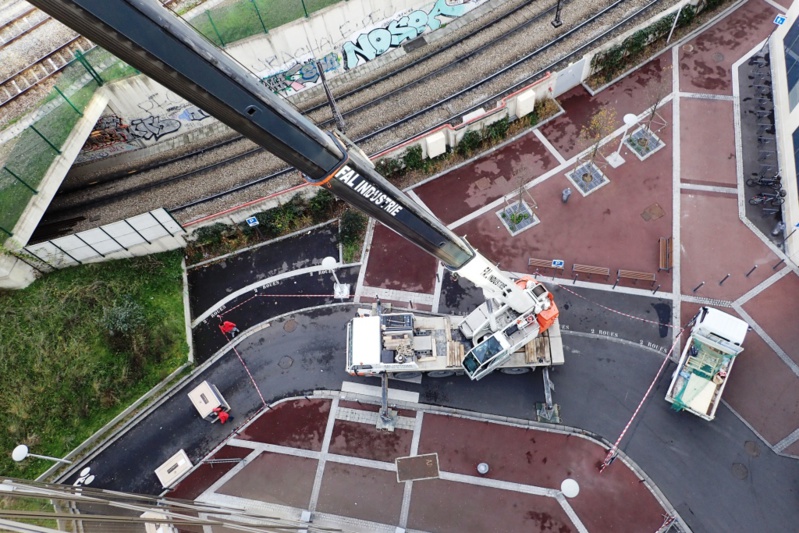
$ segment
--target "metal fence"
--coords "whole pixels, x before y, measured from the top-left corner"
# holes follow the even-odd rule
[[[99,87],[105,82],[136,73],[135,69],[126,65],[103,49],[96,47],[85,54],[78,53],[76,59],[62,69],[57,84],[47,97],[37,104],[38,108],[29,125],[0,145],[0,238],[12,235],[16,224],[32,197],[38,193],[38,187],[54,160],[60,155],[66,141]]]
[[[18,257],[40,271],[48,271],[106,259],[139,256],[177,247],[174,239],[186,233],[183,228],[165,209],[157,209],[134,217],[63,237],[26,246]],[[170,240],[165,244],[164,239]]]
[[[228,0],[188,21],[195,29],[217,45],[223,47],[230,43],[255,35],[260,34],[304,17],[308,18],[310,14],[330,5],[337,4],[341,0]]]

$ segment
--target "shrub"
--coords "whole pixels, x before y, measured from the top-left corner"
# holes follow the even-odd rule
[[[404,167],[402,161],[396,158],[387,157],[378,161],[375,166],[377,172],[388,179],[401,176],[404,172]]]
[[[359,241],[366,227],[367,219],[364,215],[351,209],[347,209],[342,215],[340,221],[340,227],[339,236],[341,242],[344,246],[355,244]]]
[[[404,164],[407,169],[412,171],[417,170],[426,170],[429,164],[428,160],[424,156],[421,146],[417,145],[408,149],[404,154],[402,159]]]
[[[482,142],[482,137],[480,133],[476,131],[468,131],[458,144],[455,151],[460,155],[466,157],[468,156],[480,146]]]
[[[485,137],[494,141],[499,141],[504,139],[507,135],[509,128],[509,122],[508,118],[503,118],[503,119],[493,123],[486,127],[486,132]]]
[[[316,195],[310,199],[308,206],[310,215],[315,222],[322,222],[328,219],[331,213],[336,200],[335,196],[326,189],[320,188]]]

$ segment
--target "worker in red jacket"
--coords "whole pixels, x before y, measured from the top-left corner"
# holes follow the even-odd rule
[[[220,406],[215,407],[212,411],[217,414],[219,421],[223,424],[230,419],[231,420],[234,418]]]
[[[224,321],[219,327],[224,335],[230,334],[231,338],[235,337],[236,334],[240,332],[235,323],[228,321]]]

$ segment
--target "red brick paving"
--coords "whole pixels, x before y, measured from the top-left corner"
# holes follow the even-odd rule
[[[436,259],[391,230],[380,224],[375,224],[374,234],[369,255],[367,270],[364,280],[365,286],[430,294],[434,293],[437,263]]]
[[[279,454],[262,453],[229,481],[217,491],[222,494],[305,509],[308,508],[317,467],[317,460]]]
[[[440,470],[470,475],[475,475],[477,463],[486,462],[490,467],[487,478],[559,489],[563,480],[573,477],[580,485],[580,494],[569,502],[589,531],[655,531],[662,521],[660,506],[648,490],[629,469],[609,469],[600,475],[596,467],[605,456],[605,451],[592,442],[573,436],[533,431],[513,427],[474,421],[453,417],[425,415],[419,446],[419,454],[438,452]],[[635,529],[627,529],[630,524],[635,524]],[[479,440],[474,438],[475,433],[481,435]]]
[[[671,235],[672,222],[671,125],[660,133],[666,141],[666,145],[643,162],[624,148],[621,152],[627,163],[616,169],[609,167],[603,169],[611,182],[585,197],[574,191],[567,204],[560,202],[561,191],[566,187],[575,187],[563,174],[559,174],[534,187],[531,192],[538,205],[536,212],[541,221],[538,225],[511,238],[492,211],[459,227],[458,233],[467,235],[471,244],[491,259],[499,261],[504,270],[526,272],[528,257],[565,260],[568,275],[573,262],[610,268],[614,275],[617,268],[656,273],[658,266],[658,238]],[[641,214],[656,202],[666,213],[660,218],[646,222]],[[657,275],[663,291],[671,290],[671,277],[669,273],[662,272]],[[660,113],[670,122],[671,117],[671,104],[667,104]],[[595,275],[591,281],[606,281]],[[613,276],[607,283],[613,283]]]
[[[731,65],[760,42],[765,39],[774,28],[773,19],[778,10],[764,1],[749,1],[732,14],[680,47],[679,55],[680,61],[680,91],[693,92],[732,95]]]
[[[467,485],[441,480],[426,480],[413,483],[413,496],[409,510],[408,527],[442,533],[485,532],[529,532],[566,533],[577,531],[561,506],[553,498],[510,492],[499,489]]]
[[[774,253],[742,223],[737,214],[737,198],[731,195],[683,190],[681,196],[681,293],[690,295],[695,287],[705,280],[705,284],[696,292],[696,296],[728,300],[735,300],[766,279],[773,273],[770,267],[778,261]],[[745,274],[756,264],[760,266],[746,279]],[[718,285],[728,272],[732,275],[722,285]]]
[[[799,293],[799,278],[794,274],[790,273],[743,305],[743,309],[749,314],[788,355],[794,362],[799,363],[799,328],[796,323],[796,317],[799,317],[799,301],[797,297]],[[769,267],[768,271],[773,272]]]
[[[331,453],[393,463],[396,458],[410,455],[411,444],[413,432],[409,430],[397,429],[393,432],[389,432],[377,430],[374,424],[368,424],[337,420],[334,426],[329,451]]]
[[[668,95],[671,91],[671,55],[666,53],[660,55],[637,70],[629,76],[619,81],[592,97],[585,88],[579,86],[562,95],[558,99],[566,114],[542,126],[541,131],[549,142],[553,144],[564,158],[568,159],[589,146],[590,142],[579,139],[581,129],[599,109],[607,107],[614,109],[616,113],[616,128],[623,126],[623,116],[628,113],[641,114],[655,101],[652,88],[662,83]]]
[[[557,166],[558,162],[537,137],[531,132],[519,140],[500,149],[488,156],[483,157],[450,172],[433,181],[415,188],[414,191],[427,206],[435,212],[436,216],[447,224],[454,222],[499,198],[518,190],[521,180],[526,183]]]
[[[737,177],[733,114],[733,102],[682,98],[680,102],[680,132],[681,146],[680,163],[681,182],[731,187],[737,187]]]
[[[245,429],[240,435],[239,439],[293,447],[317,451],[321,451],[321,445],[324,434],[330,408],[330,402],[326,400],[295,400],[282,403],[271,410],[268,416],[262,416]]]
[[[327,462],[326,465],[317,507],[318,511],[386,524],[395,524],[399,522],[404,486],[396,481],[396,472],[378,470],[350,465]]]
[[[799,378],[791,371],[756,333],[753,331],[748,333],[744,343],[745,350],[737,357],[724,394],[724,399],[760,433],[770,444],[775,444],[799,427]]]
[[[169,498],[176,498],[194,500],[211,485],[220,479],[239,463],[207,464],[203,463],[196,468],[191,474],[182,480],[169,494]],[[252,450],[233,446],[225,446],[210,458],[214,459],[243,458],[250,454]]]

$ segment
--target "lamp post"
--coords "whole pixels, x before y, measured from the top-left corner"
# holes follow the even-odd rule
[[[322,268],[329,269],[335,281],[334,290],[334,297],[344,300],[350,297],[350,284],[341,284],[336,275],[334,269],[339,266],[335,258],[331,257],[325,257],[322,261]]]
[[[551,22],[552,26],[556,28],[560,27],[562,24],[561,17],[560,19],[562,7],[562,0],[558,0],[557,6],[556,9],[555,19]]]
[[[12,452],[12,459],[17,462],[21,462],[22,461],[29,456],[37,458],[44,459],[67,464],[72,464],[72,462],[64,459],[30,453],[28,447],[25,445],[18,445]]]
[[[626,139],[629,128],[636,124],[638,120],[636,114],[629,113],[624,115],[623,119],[624,125],[624,130],[621,136],[621,140],[618,149],[612,154],[606,158],[612,167],[615,168],[624,163],[624,159],[621,157],[620,153]]]

